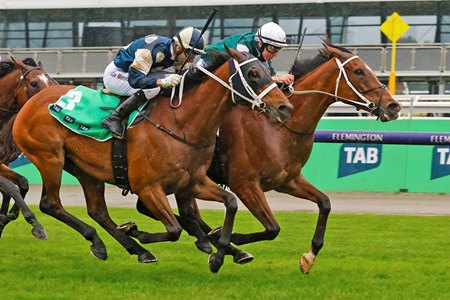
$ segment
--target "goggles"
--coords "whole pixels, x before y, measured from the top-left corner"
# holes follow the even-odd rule
[[[266,47],[266,49],[269,53],[274,54],[279,52],[283,49],[282,48],[273,46],[274,45],[266,44],[265,49]]]

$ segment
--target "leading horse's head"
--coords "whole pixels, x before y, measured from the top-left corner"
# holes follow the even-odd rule
[[[378,117],[383,122],[397,119],[401,108],[400,103],[395,100],[385,85],[381,83],[373,71],[363,60],[346,49],[332,44],[327,39],[324,44],[326,50],[335,61],[339,70],[339,74],[336,83],[336,89],[335,91],[336,99],[362,109]]]
[[[332,44],[327,38],[324,42],[324,47],[315,58],[301,61],[296,60],[293,69],[293,73],[297,79],[315,69],[316,67],[326,63],[329,68],[334,68],[327,71],[326,67],[320,71],[332,74],[337,73],[337,79],[331,83],[330,89],[333,89],[333,94],[321,91],[314,92],[328,94],[334,97],[335,101],[340,101],[354,106],[358,109],[362,109],[376,116],[382,121],[388,121],[397,119],[401,107],[400,103],[395,100],[384,84],[380,82],[375,74],[363,60],[346,49]],[[296,80],[295,84],[299,84],[301,80]]]
[[[27,58],[21,61],[11,56],[11,60],[19,70],[19,79],[16,94],[17,100],[20,108],[24,105],[28,99],[45,88],[51,85],[57,85],[58,83],[46,73],[39,61],[38,65],[32,58]]]

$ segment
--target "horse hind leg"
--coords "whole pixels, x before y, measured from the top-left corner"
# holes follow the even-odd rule
[[[3,217],[0,223],[1,230],[0,235],[3,230],[4,226],[12,220],[17,219],[19,212],[19,207],[22,212],[25,219],[28,223],[32,225],[32,233],[36,238],[45,240],[47,237],[45,230],[39,222],[22,197],[18,188],[11,182],[4,177],[0,176],[0,189],[6,198],[13,197],[15,204],[10,211],[6,217]],[[2,209],[4,208],[2,205]]]
[[[69,159],[66,163],[66,170],[77,178],[82,186],[86,201],[89,216],[93,219],[112,236],[132,255],[138,255],[138,261],[145,263],[156,262],[157,258],[147,250],[142,247],[131,238],[123,232],[117,229],[117,225],[113,222],[108,213],[104,195],[105,188],[104,183],[84,172],[71,162]],[[107,259],[106,248],[102,242],[100,243],[93,243],[91,249],[91,253],[98,258]]]

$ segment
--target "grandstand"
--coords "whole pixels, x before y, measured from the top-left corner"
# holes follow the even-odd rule
[[[450,94],[450,1],[324,1],[292,0],[287,1],[247,0],[243,6],[237,0],[194,0],[190,1],[166,0],[163,7],[159,2],[138,0],[120,1],[85,0],[77,1],[59,0],[55,1],[17,0],[13,1],[0,1],[0,56],[14,55],[20,57],[30,56],[42,61],[51,75],[63,82],[100,85],[103,70],[119,48],[138,37],[150,33],[170,36],[178,29],[187,25],[202,27],[213,8],[218,9],[218,14],[206,34],[207,42],[211,43],[231,34],[256,30],[262,24],[269,21],[278,22],[287,32],[290,46],[275,59],[275,67],[280,72],[285,72],[293,60],[303,29],[307,28],[301,56],[315,55],[324,35],[328,35],[333,43],[343,45],[359,55],[373,68],[381,79],[386,82],[389,77],[391,45],[378,27],[396,10],[409,25],[410,29],[398,42],[397,59],[398,95],[421,94],[437,95]]]

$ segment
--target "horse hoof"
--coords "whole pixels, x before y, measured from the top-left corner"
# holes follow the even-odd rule
[[[125,222],[120,225],[117,226],[117,229],[122,231],[126,233],[128,233],[133,229],[137,229],[137,225],[134,221],[130,220]]]
[[[197,240],[195,243],[197,249],[204,253],[209,254],[210,254],[214,251],[213,250],[209,242],[209,240]]]
[[[244,251],[240,251],[235,255],[234,256],[233,261],[238,264],[245,264],[250,262],[253,261],[254,257],[249,253]]]
[[[101,260],[107,260],[108,256],[107,253],[106,248],[97,247],[91,246],[90,253],[95,257]]]
[[[222,226],[220,226],[216,228],[211,230],[207,235],[210,236],[212,236],[218,233],[222,230]]]
[[[219,257],[219,255],[215,253],[214,253],[210,255],[208,260],[210,271],[213,273],[217,273],[220,269],[224,262],[223,257]]]
[[[302,257],[300,258],[299,263],[300,270],[305,274],[308,274],[310,271],[315,261],[316,256],[311,252],[307,252],[309,253],[304,253]]]
[[[42,227],[33,227],[32,230],[32,235],[36,238],[42,240],[47,240],[47,235],[45,229]]]
[[[156,257],[152,254],[150,252],[146,252],[138,256],[138,261],[141,263],[151,263],[156,262],[158,261]]]

